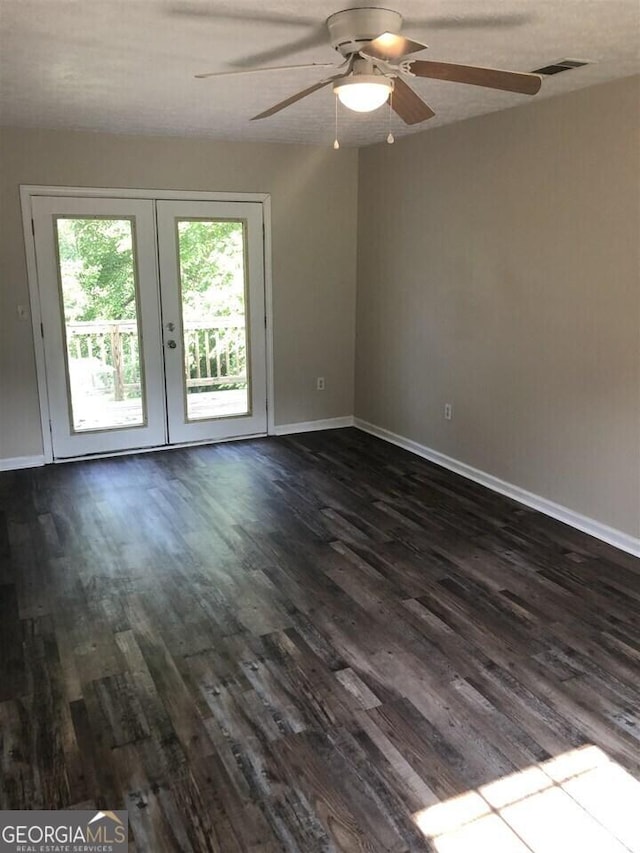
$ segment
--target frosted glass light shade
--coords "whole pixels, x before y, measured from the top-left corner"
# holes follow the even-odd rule
[[[343,105],[352,110],[359,112],[369,112],[378,108],[386,102],[393,88],[393,81],[378,75],[360,75],[335,82],[332,89]]]

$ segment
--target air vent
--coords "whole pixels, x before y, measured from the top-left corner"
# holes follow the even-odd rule
[[[590,63],[584,61],[569,59],[563,59],[533,71],[532,73],[550,76],[566,71],[584,66]]]

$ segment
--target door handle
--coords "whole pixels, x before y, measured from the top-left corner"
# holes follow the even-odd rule
[[[172,339],[171,339],[167,341],[167,347],[171,349],[175,349],[177,346],[176,341]]]

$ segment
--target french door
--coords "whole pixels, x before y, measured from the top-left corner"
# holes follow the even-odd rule
[[[266,367],[262,205],[255,202],[168,201],[137,199],[38,196],[31,199],[53,456],[59,459],[174,444],[264,434],[266,430]]]
[[[266,369],[262,207],[256,203],[237,203],[157,201],[157,213],[161,298],[165,344],[168,429],[171,442],[218,439],[266,432]]]

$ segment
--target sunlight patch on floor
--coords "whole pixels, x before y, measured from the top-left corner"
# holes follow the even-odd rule
[[[416,813],[413,818],[423,834],[431,840],[438,853],[468,853],[490,849],[494,853],[563,853],[573,850],[590,853],[640,853],[640,782],[595,746],[588,745],[563,754],[546,762],[528,768]]]

